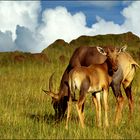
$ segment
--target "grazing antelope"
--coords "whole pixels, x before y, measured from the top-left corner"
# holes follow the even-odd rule
[[[105,52],[103,48],[97,47],[97,50],[103,55],[107,56],[107,57],[106,61],[102,64],[96,64],[87,67],[81,66],[82,67],[77,67],[70,71],[69,76],[69,84],[70,92],[71,92],[68,104],[68,111],[67,115],[66,128],[68,128],[68,122],[70,115],[72,98],[70,97],[75,94],[75,90],[78,89],[79,93],[79,98],[77,103],[76,106],[81,124],[83,129],[84,127],[84,118],[83,114],[84,106],[86,95],[87,92],[92,94],[93,96],[96,109],[96,117],[98,125],[99,126],[101,126],[101,109],[100,96],[100,92],[103,91],[103,96],[105,112],[105,126],[108,126],[108,116],[107,112],[108,108],[107,98],[109,89],[109,86],[112,80],[112,77],[115,71],[117,71],[118,67],[118,63],[117,59],[118,55],[124,48],[122,48],[118,51],[116,48],[113,50],[107,49],[109,50]]]
[[[46,93],[50,96],[52,97],[52,101],[53,107],[55,111],[55,115],[56,119],[61,119],[65,116],[64,115],[67,108],[67,103],[69,99],[69,94],[68,81],[69,73],[73,68],[81,66],[88,66],[94,64],[101,64],[105,62],[107,57],[106,56],[101,54],[96,48],[97,47],[90,47],[86,46],[84,47],[80,47],[76,49],[71,57],[68,65],[63,74],[60,84],[59,92],[58,93],[54,93],[52,89],[52,81],[53,73],[51,76],[49,80],[49,91],[43,90]],[[121,84],[122,84],[128,99],[130,113],[130,117],[132,116],[133,112],[133,95],[131,90],[132,86],[132,82],[136,71],[136,67],[140,67],[139,66],[130,55],[126,52],[121,52],[118,57],[118,66],[119,64],[118,70],[114,73],[113,78],[111,85],[110,85],[112,89],[115,96],[117,102],[116,111],[115,124],[119,124],[118,123],[121,118],[121,114],[123,107],[123,101],[124,103],[123,97],[121,91]],[[103,48],[106,50],[106,48],[113,48],[109,46]]]

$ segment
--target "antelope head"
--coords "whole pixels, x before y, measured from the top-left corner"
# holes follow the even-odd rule
[[[119,49],[114,48],[114,49],[107,48],[107,51],[106,51],[102,48],[101,47],[97,47],[97,50],[103,55],[107,56],[107,58],[109,62],[111,67],[114,72],[118,70],[118,59],[117,59],[119,55],[121,52],[125,52],[125,51],[127,47],[126,45],[124,46]]]
[[[63,110],[67,108],[67,101],[65,105],[63,101],[64,98],[59,95],[61,94],[57,93],[54,93],[52,88],[53,86],[52,77],[53,79],[54,73],[50,76],[49,81],[49,90],[46,90],[42,89],[46,94],[52,97],[52,104],[55,111],[55,115],[56,119],[61,119],[62,116],[63,118],[64,112],[63,114]]]

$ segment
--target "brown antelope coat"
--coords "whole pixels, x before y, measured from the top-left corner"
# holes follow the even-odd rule
[[[96,117],[98,125],[99,126],[101,126],[101,109],[100,98],[100,94],[99,92],[103,91],[103,95],[105,112],[105,125],[108,126],[108,112],[107,114],[108,106],[107,99],[109,88],[110,82],[111,84],[113,74],[118,68],[118,62],[117,60],[118,54],[121,52],[116,49],[115,49],[111,51],[110,50],[109,48],[106,53],[103,49],[104,48],[97,47],[97,50],[102,54],[107,56],[107,57],[106,61],[102,64],[97,64],[91,65],[87,67],[83,66],[79,67],[76,67],[70,71],[69,76],[69,86],[71,94],[70,93],[70,98],[68,104],[68,112],[67,117],[66,128],[68,128],[68,122],[70,115],[72,98],[71,100],[72,95],[75,94],[75,90],[78,89],[79,91],[79,98],[77,104],[77,109],[82,127],[84,128],[84,123],[83,112],[86,93],[89,92],[93,94],[94,100],[93,100],[95,104],[96,108]],[[119,49],[122,50],[124,49]]]
[[[69,99],[68,79],[70,70],[71,70],[75,67],[82,66],[88,66],[92,64],[101,64],[105,62],[106,58],[106,56],[100,54],[95,47],[78,47],[74,52],[66,69],[62,77],[58,94],[54,94],[51,88],[50,89],[49,91],[44,90],[46,93],[52,97],[53,105],[55,111],[55,115],[57,119],[63,118],[64,115],[67,108],[67,103]],[[116,120],[115,118],[116,125],[121,117],[121,113],[123,106],[123,97],[121,91],[121,84],[123,84],[123,86],[129,101],[130,115],[130,117],[133,111],[133,101],[131,87],[133,78],[134,78],[136,67],[136,66],[140,67],[139,66],[129,54],[125,52],[123,54],[123,52],[119,54],[118,59],[119,59],[118,63],[119,67],[117,71],[115,73],[113,77],[113,80],[111,84],[112,89],[117,101],[116,114]],[[51,75],[50,82],[50,86],[52,82],[51,83],[52,76]]]

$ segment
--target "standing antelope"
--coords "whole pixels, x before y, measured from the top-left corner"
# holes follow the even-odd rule
[[[99,127],[101,126],[101,109],[100,96],[100,92],[103,91],[103,95],[105,114],[105,126],[108,126],[108,108],[107,98],[109,89],[109,86],[112,81],[113,74],[118,70],[118,63],[117,58],[119,53],[125,50],[125,48],[122,48],[118,51],[116,48],[112,50],[109,49],[105,52],[103,48],[97,47],[97,50],[103,55],[107,56],[107,57],[106,61],[102,64],[97,64],[91,65],[87,67],[81,66],[82,67],[77,67],[70,71],[69,76],[69,80],[70,96],[68,104],[68,111],[67,115],[66,128],[68,128],[68,121],[70,116],[72,99],[72,95],[75,95],[75,90],[78,89],[79,93],[79,98],[77,103],[76,106],[81,124],[83,129],[84,127],[84,115],[83,117],[84,104],[87,91],[88,93],[92,93],[93,97],[93,99],[96,109],[96,120]]]
[[[50,96],[52,97],[52,102],[55,113],[55,117],[58,119],[59,119],[63,118],[67,108],[67,103],[69,99],[69,94],[68,81],[69,73],[73,68],[81,66],[88,66],[94,64],[101,64],[105,62],[107,57],[106,56],[101,54],[95,47],[82,46],[82,47],[77,48],[73,53],[73,54],[70,59],[69,63],[65,70],[61,79],[60,85],[58,93],[54,93],[52,87],[52,81],[53,73],[49,80],[49,91],[45,90],[42,90]],[[128,99],[130,113],[129,114],[131,119],[133,112],[133,100],[132,83],[134,76],[136,72],[136,67],[140,67],[136,61],[131,57],[131,55],[126,52],[121,52],[118,57],[118,66],[119,64],[118,70],[114,73],[113,78],[111,85],[110,85],[112,89],[116,99],[116,109],[115,124],[117,125],[118,123],[121,119],[121,114],[123,107],[124,99],[121,90],[121,84],[122,84],[125,91],[126,95]],[[107,46],[103,48],[106,50],[106,48],[111,48],[111,46]]]

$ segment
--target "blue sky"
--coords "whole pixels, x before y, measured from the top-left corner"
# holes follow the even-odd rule
[[[64,1],[46,0],[44,1],[0,1],[0,20],[1,18],[0,27],[0,51],[14,51],[16,50],[35,53],[36,52],[40,52],[51,44],[58,39],[62,39],[68,43],[73,40],[83,35],[91,36],[109,34],[119,34],[131,31],[134,35],[140,36],[140,27],[139,29],[140,18],[139,14],[140,8],[140,1],[116,1],[118,0],[110,1],[95,1],[91,0],[89,1],[85,0],[81,1],[80,0],[74,1],[70,0]]]
[[[72,0],[66,1],[58,1],[60,0],[55,1],[55,0],[52,1],[48,0],[50,1],[44,0],[46,1],[41,1],[42,11],[49,8],[54,8],[58,6],[62,6],[67,8],[70,13],[74,14],[80,11],[84,13],[86,17],[87,25],[88,26],[90,27],[92,24],[96,22],[96,17],[97,15],[103,18],[108,21],[114,21],[115,23],[122,24],[124,21],[124,19],[121,13],[122,10],[132,2],[130,1],[125,1],[127,2],[121,1],[115,1],[115,3],[112,1],[98,1],[99,5],[97,4],[98,5],[90,4],[95,2],[94,1],[89,1],[87,2],[86,0],[84,1],[70,1]],[[110,3],[114,3],[109,6],[106,4],[105,6],[101,5],[103,2]]]

